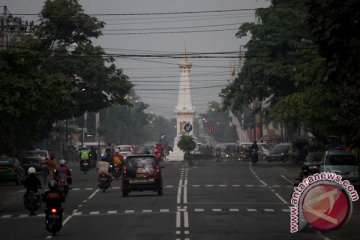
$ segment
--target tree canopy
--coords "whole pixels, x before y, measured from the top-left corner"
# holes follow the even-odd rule
[[[251,33],[251,39],[246,45],[245,62],[240,72],[233,83],[229,84],[221,93],[225,105],[238,112],[243,112],[251,105],[254,111],[260,106],[270,120],[277,122],[291,123],[291,126],[302,125],[320,139],[324,139],[327,135],[334,134],[343,137],[355,145],[359,144],[359,133],[353,129],[359,129],[359,73],[355,69],[360,68],[358,57],[359,25],[358,1],[321,1],[273,0],[270,8],[256,10],[257,21],[253,23],[246,23],[241,25],[236,35],[239,39]]]
[[[39,24],[35,26],[33,34],[25,35],[18,39],[0,54],[0,84],[2,91],[0,99],[0,112],[1,116],[0,127],[2,134],[0,138],[0,152],[10,154],[16,152],[16,148],[25,148],[31,146],[33,142],[41,139],[47,136],[54,122],[80,115],[87,111],[96,111],[117,104],[127,104],[125,97],[133,86],[123,71],[115,66],[114,59],[106,55],[102,47],[92,45],[92,39],[99,37],[104,23],[86,14],[77,0],[47,0],[39,15]]]

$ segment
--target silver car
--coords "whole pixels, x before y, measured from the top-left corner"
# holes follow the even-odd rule
[[[350,181],[351,184],[356,185],[360,185],[360,179],[359,164],[354,155],[350,152],[331,150],[333,151],[326,151],[320,165],[320,172],[332,172],[342,176],[342,179]]]

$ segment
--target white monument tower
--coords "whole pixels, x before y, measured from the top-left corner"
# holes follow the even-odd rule
[[[194,131],[193,124],[194,120],[195,108],[192,104],[192,100],[191,87],[190,82],[189,75],[192,65],[188,59],[186,46],[185,45],[184,56],[179,64],[180,72],[180,78],[179,89],[178,102],[176,108],[175,106],[175,111],[177,120],[177,124],[176,128],[177,130],[177,134],[174,141],[173,153],[172,151],[167,160],[172,161],[182,161],[184,158],[184,152],[178,148],[177,144],[180,138],[183,134],[187,134],[193,136],[194,140],[197,140],[193,133]],[[187,126],[187,131],[185,130],[185,126]]]

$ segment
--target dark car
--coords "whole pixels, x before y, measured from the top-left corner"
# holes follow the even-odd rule
[[[303,167],[306,167],[308,170],[309,174],[311,174],[319,172],[320,163],[324,156],[324,152],[312,152],[307,155],[303,164]]]
[[[0,181],[7,182],[13,182],[17,185],[18,185],[22,184],[25,179],[25,171],[23,167],[21,165],[20,161],[16,158],[15,157],[1,156],[0,159]]]
[[[294,149],[291,143],[281,143],[276,145],[270,150],[267,160],[268,162],[279,161],[285,162],[293,159],[294,151]]]
[[[163,189],[161,167],[159,161],[157,161],[153,155],[129,155],[124,162],[122,178],[122,193],[124,197],[128,195],[130,191],[145,191],[149,190],[152,191],[156,191],[158,195],[163,195]]]
[[[220,159],[237,159],[239,158],[240,146],[236,143],[222,143],[215,146],[215,158],[219,160]]]
[[[46,171],[45,163],[45,159],[49,159],[50,157],[49,151],[40,149],[34,149],[36,150],[32,150],[28,151],[23,159],[23,166],[26,172],[28,168],[33,167],[35,168],[37,173],[41,173],[45,170]]]
[[[24,157],[23,160],[22,164],[26,172],[30,167],[34,167],[35,168],[37,173],[40,173],[44,171],[44,160],[40,157]]]

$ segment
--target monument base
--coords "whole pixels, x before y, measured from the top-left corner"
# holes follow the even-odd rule
[[[167,158],[168,161],[183,161],[184,159],[184,152],[177,147],[174,147],[173,151],[171,152]]]
[[[178,148],[177,144],[180,138],[180,134],[179,136],[175,137],[174,141],[174,145],[173,150],[169,155],[167,158],[168,161],[183,161],[184,159],[184,152]]]

